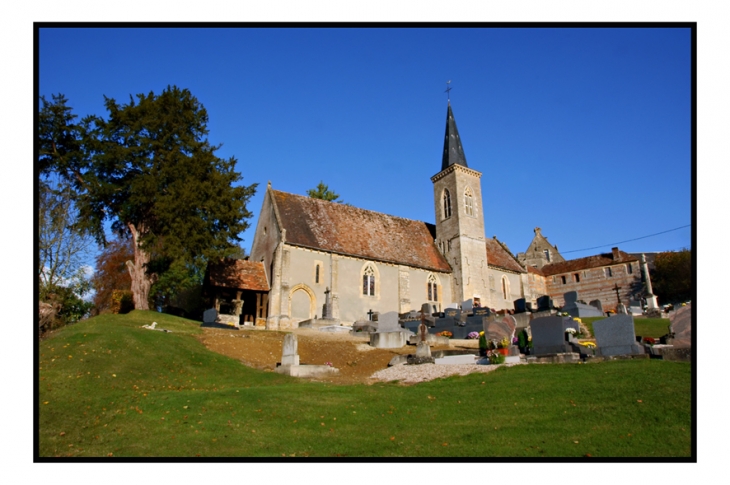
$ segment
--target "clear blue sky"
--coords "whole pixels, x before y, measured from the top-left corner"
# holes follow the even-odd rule
[[[276,189],[303,195],[322,180],[345,201],[362,208],[434,223],[432,176],[440,170],[447,103],[446,80],[452,80],[451,101],[469,167],[481,171],[486,235],[499,237],[515,254],[526,250],[536,226],[570,259],[610,251],[610,245],[691,224],[691,50],[689,29],[589,28],[456,28],[312,29],[308,28],[94,29],[42,29],[39,42],[40,95],[64,93],[77,114],[104,114],[104,95],[125,103],[135,93],[161,92],[168,84],[190,89],[209,112],[210,142],[223,145],[217,155],[237,158],[244,184],[260,184],[249,208],[255,215],[240,244],[249,251],[267,180]],[[690,227],[619,245],[626,252],[674,250],[690,246]]]

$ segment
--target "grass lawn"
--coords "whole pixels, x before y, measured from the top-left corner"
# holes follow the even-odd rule
[[[347,386],[327,385],[248,368],[234,360],[208,351],[191,335],[200,332],[198,323],[166,315],[135,311],[128,315],[100,316],[65,328],[41,343],[39,369],[39,457],[199,457],[421,457],[691,457],[691,364],[653,360],[630,360],[588,364],[526,365],[407,386],[390,383]],[[153,319],[173,334],[139,328]]]
[[[669,319],[663,318],[654,318],[634,317],[635,336],[649,337],[658,338],[668,334],[668,327],[670,323]],[[593,322],[603,319],[607,317],[585,317],[580,320],[588,327],[593,335]]]

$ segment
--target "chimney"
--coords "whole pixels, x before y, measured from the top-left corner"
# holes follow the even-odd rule
[[[541,228],[539,227],[535,227],[534,230],[535,235],[541,235]]]
[[[613,247],[612,250],[612,256],[614,261],[615,261],[619,260],[620,256],[619,255],[619,251],[618,247]]]

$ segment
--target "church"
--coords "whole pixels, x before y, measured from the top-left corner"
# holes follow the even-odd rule
[[[439,311],[455,303],[512,310],[516,300],[523,299],[534,304],[538,297],[548,294],[559,307],[564,291],[578,291],[581,300],[601,299],[605,310],[615,308],[619,298],[636,298],[643,290],[641,271],[638,258],[614,248],[612,253],[566,261],[537,228],[532,242],[525,252],[516,256],[497,238],[486,238],[480,172],[468,166],[450,103],[447,112],[444,146],[440,171],[432,176],[435,225],[276,190],[268,183],[248,260],[227,260],[209,268],[205,283],[225,304],[233,304],[242,321],[272,329],[294,329],[300,321],[323,316],[325,300],[330,301],[329,317],[348,323],[367,318],[368,313],[396,311],[402,313],[420,309],[427,302]]]

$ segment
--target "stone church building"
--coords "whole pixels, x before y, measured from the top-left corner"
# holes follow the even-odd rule
[[[331,301],[331,317],[346,323],[366,318],[369,311],[379,312],[419,310],[426,301],[439,310],[454,304],[472,304],[498,309],[513,309],[515,300],[522,298],[534,303],[539,296],[548,295],[560,306],[564,291],[578,290],[581,300],[601,299],[605,309],[615,308],[618,294],[626,302],[642,288],[638,259],[614,248],[613,253],[566,261],[536,227],[535,237],[525,253],[514,256],[498,238],[486,238],[480,172],[468,166],[451,107],[449,102],[441,169],[432,178],[436,225],[275,190],[268,183],[248,262],[228,263],[237,267],[229,272],[250,273],[250,277],[234,278],[238,300],[255,299],[242,319],[272,329],[294,328],[301,321],[322,316],[327,290]],[[211,279],[227,265],[224,261],[211,271]],[[242,287],[249,280],[258,282],[253,289]]]

